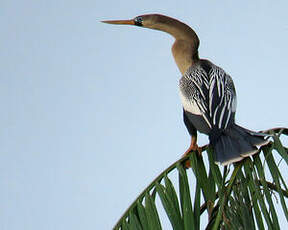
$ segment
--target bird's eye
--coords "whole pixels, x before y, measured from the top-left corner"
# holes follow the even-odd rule
[[[142,21],[143,23],[143,18],[140,16],[139,16],[135,18],[134,21],[135,25],[139,26],[143,26]]]

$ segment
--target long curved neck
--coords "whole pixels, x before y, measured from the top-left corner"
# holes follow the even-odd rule
[[[163,15],[157,15],[157,22],[151,28],[163,31],[168,33],[172,35],[176,40],[178,39],[182,39],[189,40],[196,43],[194,44],[198,46],[199,46],[199,40],[197,35],[194,30],[184,23],[176,19]]]
[[[161,30],[170,34],[176,39],[172,47],[172,52],[176,63],[181,73],[184,74],[189,67],[199,60],[198,51],[199,43],[199,39],[197,35],[194,30],[187,25],[173,18],[168,17],[163,15],[159,15],[158,18],[157,23],[153,25],[153,29]]]

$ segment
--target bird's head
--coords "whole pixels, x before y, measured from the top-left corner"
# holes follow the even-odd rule
[[[168,20],[169,22],[170,17],[158,14],[148,14],[144,15],[136,16],[135,18],[126,20],[112,20],[102,21],[102,22],[110,24],[123,25],[133,25],[152,29],[156,29],[161,30],[161,25],[167,23]]]
[[[148,28],[156,30],[159,30],[170,34],[177,39],[191,40],[191,39],[195,41],[196,47],[198,47],[199,40],[195,32],[188,26],[182,22],[178,21],[179,20],[164,15],[158,14],[147,14],[143,15],[137,16],[135,18],[127,20],[112,20],[102,21],[102,22],[110,24],[123,25],[131,25]]]

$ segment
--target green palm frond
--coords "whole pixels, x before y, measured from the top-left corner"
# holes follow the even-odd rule
[[[273,140],[267,145],[261,148],[260,154],[256,154],[228,167],[217,166],[214,162],[212,149],[205,145],[202,157],[195,153],[190,154],[174,163],[163,172],[143,191],[122,216],[114,228],[116,230],[123,230],[127,229],[131,230],[153,230],[162,229],[161,220],[159,213],[159,208],[164,209],[169,220],[172,228],[176,230],[199,230],[204,228],[213,230],[222,229],[247,229],[251,230],[258,229],[281,229],[278,218],[280,212],[284,213],[284,217],[288,222],[288,211],[286,203],[288,196],[288,191],[286,183],[281,171],[288,166],[288,159],[287,148],[282,145],[280,138],[281,135],[288,135],[288,129],[282,128],[267,130],[266,132],[272,135]],[[177,170],[178,175],[178,180],[173,181],[170,175]],[[188,159],[191,165],[191,169],[186,169],[184,165]],[[157,197],[160,199],[162,206],[156,204]],[[193,178],[195,183],[190,183]]]

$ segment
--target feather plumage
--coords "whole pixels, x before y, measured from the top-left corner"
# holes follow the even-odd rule
[[[190,67],[180,80],[179,84],[180,88],[180,94],[184,110],[193,114],[202,115],[210,128],[216,127],[219,129],[223,129],[227,128],[230,122],[234,120],[236,108],[236,93],[232,78],[219,67],[206,60],[202,60]]]

